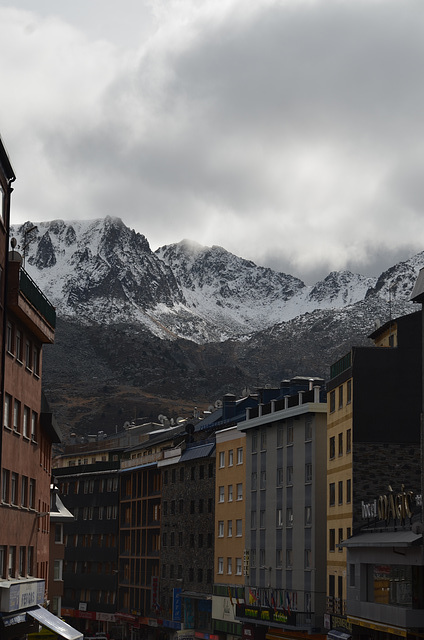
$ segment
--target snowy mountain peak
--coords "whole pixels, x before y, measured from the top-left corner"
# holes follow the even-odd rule
[[[107,216],[103,219],[84,221],[29,222],[11,228],[22,253],[25,246],[25,267],[58,310],[58,314],[66,318],[74,318],[81,322],[106,324],[123,323],[139,324],[161,338],[183,337],[200,343],[247,337],[253,333],[317,310],[342,310],[372,300],[396,299],[399,309],[411,310],[409,299],[419,268],[424,265],[424,252],[389,269],[378,278],[369,278],[347,271],[333,272],[313,286],[307,286],[298,278],[263,267],[237,256],[218,246],[207,247],[189,240],[164,246],[153,253],[145,236],[130,229],[119,218]]]

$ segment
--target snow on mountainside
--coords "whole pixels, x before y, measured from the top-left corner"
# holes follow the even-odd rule
[[[119,218],[107,217],[101,220],[65,222],[60,220],[36,223],[37,229],[26,236],[32,240],[27,248],[25,267],[40,288],[57,308],[58,316],[88,323],[111,324],[124,322],[138,324],[161,338],[183,337],[200,343],[222,341],[228,338],[242,338],[317,310],[341,310],[366,300],[395,300],[406,313],[414,310],[408,302],[418,271],[424,264],[424,252],[389,269],[378,278],[367,278],[347,271],[330,273],[325,279],[309,287],[297,278],[262,267],[234,255],[219,247],[206,247],[187,241],[165,246],[152,253],[147,238],[125,226]],[[18,250],[25,245],[24,232],[34,225],[30,222],[10,228],[18,243]]]

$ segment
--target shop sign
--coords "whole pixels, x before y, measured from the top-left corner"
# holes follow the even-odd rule
[[[392,519],[395,522],[403,523],[406,518],[411,518],[413,514],[413,503],[415,497],[415,503],[419,506],[421,502],[421,496],[413,494],[413,491],[405,491],[405,487],[402,483],[400,492],[395,493],[390,485],[389,490],[387,494],[381,495],[372,502],[366,503],[362,500],[361,505],[361,511],[362,519],[378,518],[380,520],[385,521],[387,526]]]
[[[181,598],[182,590],[181,588],[174,588],[173,590],[172,619],[175,621],[181,622],[182,618]]]
[[[43,580],[37,581],[14,583],[7,589],[0,589],[1,599],[1,610],[4,612],[11,612],[27,608],[44,603],[45,581]]]
[[[243,625],[243,629],[242,632],[243,636],[243,640],[253,640],[254,636],[254,628],[250,626],[246,625]]]
[[[258,607],[250,605],[241,604],[236,606],[236,618],[250,618],[254,620],[261,620],[263,621],[284,624],[296,625],[296,613],[288,613],[286,610],[263,607]]]
[[[352,624],[345,618],[338,616],[332,615],[331,618],[331,628],[336,629],[344,629],[350,633],[351,635],[352,633]]]

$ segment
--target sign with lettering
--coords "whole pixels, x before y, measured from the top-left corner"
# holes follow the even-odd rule
[[[236,618],[249,618],[253,620],[261,620],[266,622],[270,622],[284,624],[296,625],[296,612],[288,612],[287,610],[283,609],[263,607],[258,607],[245,604],[241,604],[236,606]]]
[[[9,588],[0,588],[0,594],[1,610],[4,612],[11,612],[42,604],[44,600],[45,582],[44,580],[38,580],[24,581],[11,584]]]
[[[377,519],[384,522],[388,525],[392,521],[396,523],[402,524],[406,518],[411,518],[413,514],[414,503],[419,507],[422,500],[420,495],[415,495],[413,491],[406,491],[402,483],[400,492],[395,493],[390,485],[388,488],[388,493],[380,496],[372,502],[365,503],[363,500],[361,503],[361,513],[362,519]]]

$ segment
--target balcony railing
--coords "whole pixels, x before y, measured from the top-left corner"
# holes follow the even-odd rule
[[[346,615],[346,600],[329,596],[327,596],[326,611],[331,614],[340,615]]]
[[[23,268],[21,268],[19,272],[19,287],[21,292],[27,299],[40,313],[50,325],[54,329],[56,325],[56,312],[54,307]]]
[[[342,373],[350,367],[351,367],[351,352],[349,352],[336,362],[330,366],[330,379],[334,378]]]

